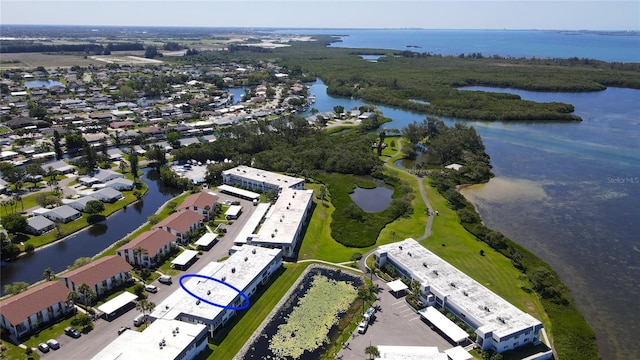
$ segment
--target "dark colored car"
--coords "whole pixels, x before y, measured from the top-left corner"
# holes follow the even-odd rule
[[[81,336],[80,331],[73,327],[67,327],[64,329],[64,333],[69,336],[74,338],[78,338]]]

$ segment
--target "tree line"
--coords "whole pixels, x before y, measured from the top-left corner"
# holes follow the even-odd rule
[[[100,44],[87,43],[83,44],[46,44],[23,41],[0,41],[0,53],[20,53],[43,52],[81,52],[98,55],[107,55],[111,53],[111,51],[135,51],[144,50],[144,47],[142,43],[110,43],[105,46]]]

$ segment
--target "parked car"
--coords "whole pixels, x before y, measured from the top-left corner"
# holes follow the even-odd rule
[[[120,329],[118,331],[118,335],[120,335],[124,332],[131,329],[131,328],[127,326],[122,326],[124,327],[120,327]]]
[[[371,307],[365,312],[364,316],[364,320],[370,323],[376,311],[377,310],[373,307]]]
[[[134,326],[139,327],[146,322],[147,318],[147,316],[142,314],[139,314],[133,321]]]
[[[158,289],[157,286],[153,285],[146,285],[145,288],[146,291],[152,293],[157,293]]]
[[[364,320],[360,322],[357,328],[358,333],[363,334],[366,332],[368,326],[368,322],[365,320]]]
[[[158,280],[159,282],[165,284],[171,284],[172,282],[172,278],[170,276],[166,275],[163,275],[158,278]]]
[[[60,348],[60,344],[57,340],[53,339],[49,339],[48,341],[47,339],[47,345],[48,345],[50,349],[56,350]]]
[[[80,331],[73,327],[67,327],[63,330],[65,334],[74,338],[78,338],[81,336]]]
[[[46,353],[50,351],[49,346],[45,343],[41,343],[38,346],[38,348],[41,352]]]

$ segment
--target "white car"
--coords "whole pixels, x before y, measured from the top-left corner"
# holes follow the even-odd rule
[[[150,293],[157,293],[158,289],[157,286],[153,285],[146,285],[145,288],[146,291]]]
[[[158,278],[158,280],[159,282],[165,284],[171,284],[172,282],[172,278],[170,276],[166,275],[163,275]]]
[[[56,350],[60,348],[60,344],[57,340],[53,339],[49,339],[47,342],[47,346],[48,345],[50,349]]]
[[[49,346],[45,343],[41,343],[38,346],[38,348],[41,352],[46,353],[50,351]]]
[[[363,334],[366,332],[368,326],[368,322],[365,320],[364,320],[360,322],[357,328],[358,333]]]

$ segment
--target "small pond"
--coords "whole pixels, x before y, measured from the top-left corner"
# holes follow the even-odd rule
[[[355,188],[353,193],[350,194],[351,199],[364,211],[370,213],[374,213],[384,211],[390,205],[394,191],[393,187],[387,185],[380,182],[376,188],[368,189],[357,187]]]
[[[347,286],[352,286],[354,290],[354,300],[357,293],[356,289],[362,286],[363,282],[361,278],[355,275],[340,270],[321,267],[316,267],[309,270],[304,277],[299,283],[291,295],[277,311],[265,327],[259,332],[260,334],[248,348],[242,359],[295,359],[290,356],[278,356],[270,347],[272,340],[277,334],[280,327],[286,324],[295,308],[300,305],[300,301],[308,292],[312,287],[314,280],[317,276],[322,276]],[[312,351],[305,351],[295,357],[298,360],[317,360],[327,349],[330,344],[325,342]],[[328,339],[336,338],[338,330],[337,325],[333,325],[328,334]],[[292,340],[296,338],[292,334]]]
[[[361,58],[370,62],[377,62],[379,58],[380,58],[386,55],[383,54],[378,54],[380,55],[359,55]]]
[[[50,80],[42,81],[44,80],[35,80],[31,81],[24,82],[24,86],[30,89],[35,88],[46,88],[48,89],[54,86],[63,86],[64,88],[64,84],[58,81]]]

